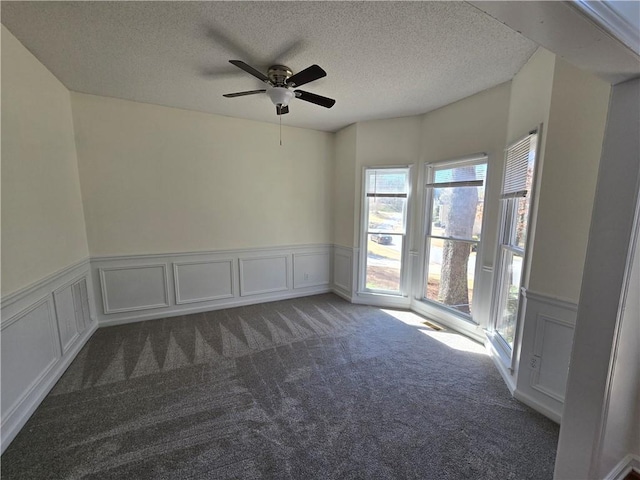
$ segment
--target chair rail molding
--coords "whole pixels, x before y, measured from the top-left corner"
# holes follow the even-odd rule
[[[5,295],[0,300],[0,307],[3,309],[20,300],[28,296],[39,289],[46,288],[50,284],[63,277],[67,278],[67,274],[78,271],[84,267],[88,267],[90,260],[89,256],[62,268],[20,289]]]

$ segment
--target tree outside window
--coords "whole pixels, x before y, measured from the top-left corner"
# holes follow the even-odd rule
[[[466,315],[471,315],[475,273],[476,257],[480,245],[483,209],[484,185],[486,166],[486,158],[470,160],[429,167],[428,201],[428,230],[426,246],[428,257],[425,296],[426,300],[455,310]]]

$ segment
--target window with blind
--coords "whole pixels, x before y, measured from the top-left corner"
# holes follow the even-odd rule
[[[455,311],[466,316],[471,316],[477,264],[476,256],[480,249],[485,190],[484,185],[487,167],[487,155],[479,155],[474,157],[448,162],[427,165],[426,178],[425,212],[426,216],[425,269],[423,299],[427,301]]]
[[[501,195],[501,227],[499,239],[499,253],[496,274],[497,284],[494,294],[494,331],[502,345],[509,354],[512,352],[516,338],[520,303],[520,291],[523,281],[523,274],[526,257],[526,248],[532,198],[538,136],[537,132],[532,132],[526,137],[507,148],[505,170]]]
[[[394,168],[366,168],[363,192],[364,211],[362,231],[364,235],[363,262],[364,268],[361,274],[361,290],[366,291],[400,295],[403,290],[403,270],[406,246],[407,216],[410,186],[409,178],[410,172],[409,167]]]

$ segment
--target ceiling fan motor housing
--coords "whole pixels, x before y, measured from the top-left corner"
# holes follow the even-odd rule
[[[267,89],[267,94],[271,100],[274,105],[278,105],[287,106],[289,102],[294,96],[294,92],[285,87],[273,87]]]
[[[290,68],[286,66],[282,65],[272,65],[268,70],[267,75],[271,83],[276,87],[282,87],[286,86],[286,82],[293,74]]]

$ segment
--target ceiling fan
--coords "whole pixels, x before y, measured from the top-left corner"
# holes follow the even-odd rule
[[[289,113],[289,102],[295,98],[328,108],[332,107],[336,101],[330,98],[318,95],[305,91],[292,89],[326,76],[326,72],[322,68],[315,64],[299,72],[294,75],[289,67],[282,65],[274,65],[269,68],[266,75],[242,61],[238,60],[229,60],[230,63],[252,75],[268,85],[266,89],[255,90],[226,94],[222,96],[229,98],[257,94],[266,93],[276,107],[277,116]]]

